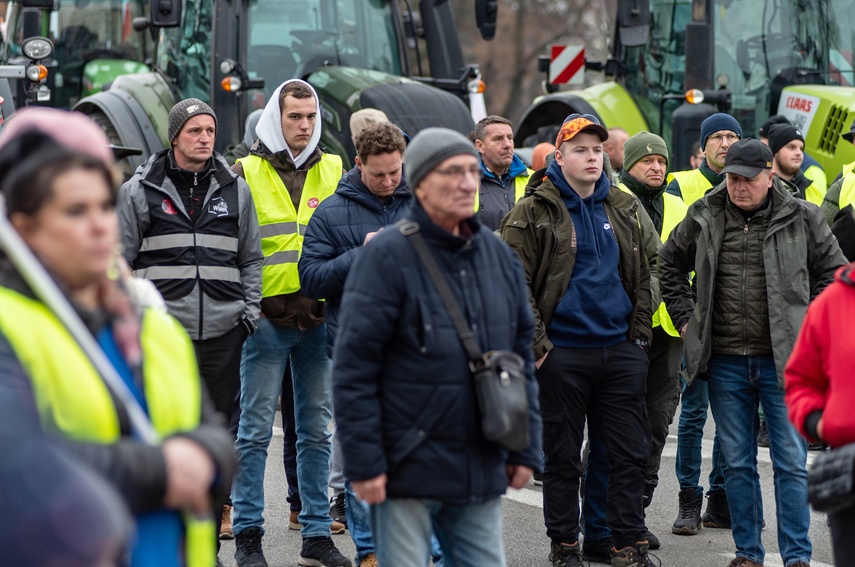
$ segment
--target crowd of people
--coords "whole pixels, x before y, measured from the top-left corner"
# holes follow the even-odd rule
[[[593,114],[571,114],[526,165],[515,153],[512,122],[489,115],[469,135],[434,127],[408,137],[379,110],[362,109],[350,121],[356,157],[352,170],[320,146],[322,123],[319,96],[304,80],[288,80],[247,120],[247,135],[224,156],[213,150],[219,127],[213,109],[199,99],[182,100],[168,114],[169,147],[151,156],[120,188],[106,136],[83,115],[48,109],[21,110],[0,132],[0,183],[5,211],[0,238],[0,442],[9,458],[0,467],[0,493],[34,485],[49,494],[71,485],[78,516],[89,518],[87,536],[71,547],[61,526],[44,532],[36,552],[10,552],[19,565],[214,566],[221,539],[234,538],[236,567],[268,567],[264,551],[265,467],[278,404],[283,416],[290,527],[301,531],[300,566],[353,567],[330,536],[350,530],[358,566],[503,566],[501,495],[534,482],[543,484],[544,525],[551,544],[542,557],[556,567],[598,562],[618,567],[649,567],[661,541],[647,526],[646,514],[660,480],[662,452],[678,407],[676,478],[680,487],[672,533],[697,536],[702,527],[731,529],[736,557],[728,567],[762,567],[764,514],[757,463],[758,438],[771,448],[778,546],[785,567],[810,567],[807,443],[832,450],[855,442],[847,324],[855,286],[855,162],[828,186],[826,172],[804,154],[804,135],[782,117],[771,117],[754,139],[727,113],[706,117],[694,148],[669,148],[659,135],[604,127]],[[518,364],[496,376],[518,378],[526,409],[514,425],[528,432],[523,446],[497,440],[484,424],[499,407],[485,401],[481,380],[497,351]],[[855,507],[829,514],[836,560],[854,555]],[[703,432],[710,408],[716,425],[706,507],[700,476]],[[26,525],[49,513],[50,501],[26,501]],[[30,463],[49,463],[62,477],[28,479]],[[670,155],[690,152],[692,170],[669,171]],[[27,452],[10,442],[12,431],[33,440]]]

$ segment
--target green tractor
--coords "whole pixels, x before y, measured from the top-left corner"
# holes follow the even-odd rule
[[[6,36],[1,59],[8,64],[26,64],[29,59],[22,50],[23,41],[36,35],[47,38],[53,42],[53,52],[45,59],[40,61],[47,71],[35,98],[35,104],[69,109],[81,99],[100,91],[111,83],[118,75],[149,72],[146,62],[153,53],[153,43],[150,37],[133,30],[133,20],[147,14],[147,2],[142,0],[14,0],[8,4]],[[19,84],[18,99],[24,96],[25,81]]]
[[[137,19],[136,30],[148,30],[157,43],[151,72],[117,77],[109,89],[82,99],[73,108],[92,116],[100,123],[116,145],[141,149],[141,154],[126,159],[130,171],[155,152],[167,146],[167,113],[176,101],[193,96],[210,103],[218,115],[217,151],[241,140],[245,119],[255,109],[262,108],[270,95],[285,79],[300,78],[308,81],[319,94],[324,124],[321,144],[347,161],[355,155],[349,128],[349,116],[358,109],[370,107],[382,110],[410,136],[427,126],[445,126],[468,134],[474,124],[470,107],[482,110],[478,66],[464,64],[449,2],[422,0],[416,12],[408,1],[367,0],[158,0],[149,20]],[[483,37],[490,39],[495,28],[496,5],[494,0],[476,0],[476,12]]]
[[[770,115],[784,114],[805,134],[806,152],[816,159],[832,179],[845,164],[855,160],[855,147],[840,140],[855,117],[855,74],[852,69],[855,46],[855,17],[851,0],[619,0],[616,27],[608,62],[586,62],[586,69],[604,72],[609,81],[583,90],[559,92],[543,96],[527,109],[517,126],[516,139],[524,146],[553,140],[563,118],[572,111],[596,114],[607,127],[621,126],[631,134],[644,130],[660,133],[669,142],[671,170],[687,169],[692,143],[699,138],[700,122],[715,111],[726,111],[738,119],[746,136],[757,137],[758,129]]]

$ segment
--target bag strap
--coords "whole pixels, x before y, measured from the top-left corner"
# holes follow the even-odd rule
[[[399,226],[400,233],[409,238],[427,272],[438,291],[452,320],[459,337],[469,360],[470,369],[475,372],[486,365],[482,351],[475,338],[474,334],[471,330],[438,265],[434,256],[428,248],[426,243],[420,232],[420,226],[415,222],[410,221]]]

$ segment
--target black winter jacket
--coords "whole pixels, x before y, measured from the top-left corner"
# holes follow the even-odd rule
[[[361,181],[358,167],[354,167],[341,180],[335,193],[320,203],[308,225],[298,266],[302,293],[313,299],[325,299],[325,318],[327,325],[328,351],[332,350],[338,325],[338,313],[347,275],[354,261],[361,252],[365,235],[400,220],[410,208],[412,197],[403,178],[393,194],[382,203]]]
[[[477,504],[505,493],[508,483],[505,463],[521,464],[537,471],[541,466],[541,424],[531,345],[533,326],[522,269],[513,252],[475,219],[465,221],[472,234],[470,239],[454,236],[432,223],[423,208],[416,202],[407,218],[417,222],[483,350],[513,350],[523,357],[526,368],[531,440],[528,449],[512,454],[483,438],[474,385],[467,358],[447,310],[408,238],[395,227],[387,228],[366,245],[356,261],[346,282],[334,355],[333,378],[334,407],[344,459],[345,476],[351,480],[366,480],[384,473],[388,474],[387,495],[391,498],[425,498],[463,504]]]

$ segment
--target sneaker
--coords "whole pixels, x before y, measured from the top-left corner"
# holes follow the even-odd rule
[[[533,484],[537,486],[542,486],[543,484],[543,476],[542,472],[535,472],[533,475]]]
[[[607,563],[611,563],[611,556],[610,551],[613,545],[613,541],[611,537],[605,537],[603,538],[585,538],[582,547],[582,557],[586,560],[592,562]]]
[[[703,503],[703,495],[696,492],[694,488],[689,488],[679,491],[679,508],[678,517],[675,521],[672,527],[672,533],[678,535],[698,535],[701,524],[701,511]]]
[[[657,567],[651,561],[648,554],[649,545],[647,541],[637,542],[634,546],[630,546],[620,549],[612,548],[611,552],[611,567]]]
[[[244,530],[236,535],[235,540],[236,549],[235,552],[236,567],[269,567],[262,550],[262,539],[263,533],[260,527],[252,527]]]
[[[578,541],[571,545],[557,544],[553,543],[549,557],[552,567],[581,567],[582,562],[579,543]]]
[[[292,511],[289,515],[289,528],[293,530],[301,530],[302,525],[299,521],[299,517],[300,511]],[[331,535],[336,535],[345,533],[346,525],[334,520],[330,526]]]
[[[645,526],[645,534],[644,536],[648,543],[649,549],[655,550],[660,549],[661,543],[657,536],[656,536]]]
[[[763,563],[756,563],[751,561],[746,558],[742,557],[737,557],[732,561],[731,561],[728,567],[763,567]]]
[[[708,528],[731,529],[731,517],[726,493],[723,489],[710,492],[707,496],[708,500],[706,510],[702,517],[703,525]]]
[[[758,436],[757,442],[759,447],[769,448],[769,439],[766,422],[761,420]]]
[[[222,513],[221,526],[219,534],[219,540],[229,540],[234,539],[233,529],[231,515],[232,506],[224,504]]]
[[[359,562],[359,567],[378,567],[378,561],[375,553],[369,553]]]
[[[316,567],[352,567],[352,562],[339,552],[333,543],[330,537],[320,536],[303,538],[302,547],[297,563],[298,565]]]
[[[346,497],[344,492],[342,492],[331,498],[330,503],[331,505],[329,514],[333,521],[343,525],[346,529],[347,522],[346,517]]]
[[[808,451],[825,451],[829,449],[829,445],[823,442],[819,442],[815,443],[811,442],[812,443],[808,443]]]

